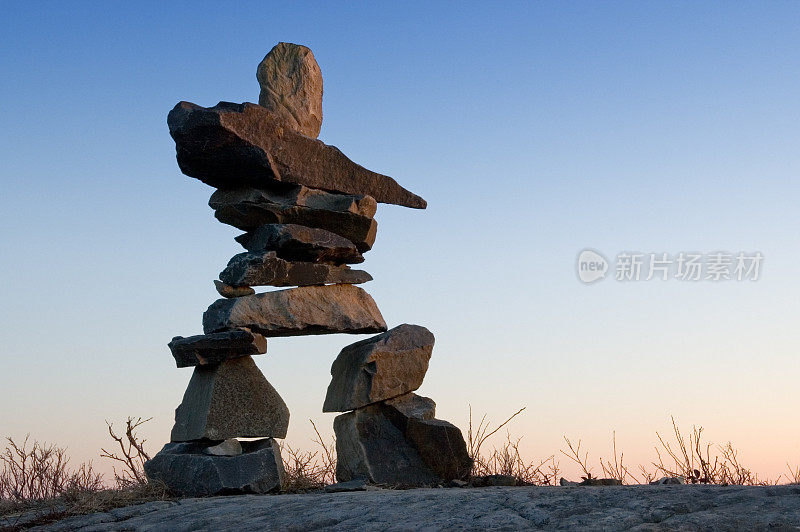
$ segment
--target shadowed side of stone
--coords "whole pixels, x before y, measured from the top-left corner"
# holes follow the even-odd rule
[[[468,478],[472,465],[463,437],[459,429],[446,421],[434,419],[435,404],[431,399],[410,394],[398,398],[375,404],[338,416],[334,421],[337,455],[337,480],[342,482],[361,477],[368,479],[371,483],[412,486],[429,486],[449,481]]]
[[[241,285],[250,286],[274,286],[278,287],[295,286],[308,286],[328,284],[359,284],[372,280],[371,275],[361,270],[353,270],[346,266],[337,266],[308,262],[288,261],[278,257],[274,251],[250,252],[238,254],[231,258],[227,266],[219,275],[220,280],[229,285],[237,286]]]
[[[390,177],[370,171],[353,162],[335,147],[293,131],[282,118],[264,107],[248,103],[239,104],[224,102],[208,109],[188,102],[179,102],[169,114],[167,122],[176,146],[178,164],[185,174],[218,188],[229,188],[242,185],[267,186],[277,181],[304,185],[309,187],[349,194],[371,195],[377,202],[395,204],[415,208],[426,208],[425,200],[405,189]]]
[[[272,111],[300,133],[315,139],[320,131],[323,118],[322,104],[323,92],[323,80],[321,71],[310,49],[304,46],[290,43],[280,42],[267,54],[258,66],[257,79],[261,88],[258,104]]]
[[[323,229],[307,227],[294,224],[267,224],[259,227],[251,233],[245,233],[235,239],[250,252],[274,251],[278,257],[292,261],[300,261],[331,264],[354,264],[363,262],[364,258],[353,243],[347,239],[332,232]]]
[[[266,437],[285,438],[289,421],[289,410],[278,393],[267,380],[249,356],[232,359],[215,366],[199,366],[195,369],[182,401],[176,410],[175,421],[171,435],[172,442],[183,442],[195,440],[223,440],[235,437]]]
[[[203,325],[205,333],[241,328],[246,328],[269,337],[341,333],[365,333],[386,331],[386,325],[373,299],[361,288],[351,285],[328,285],[303,287],[274,291],[231,299],[221,299],[213,303],[203,315]]]
[[[327,393],[322,412],[343,412],[402,395],[419,388],[427,371],[435,340],[433,335],[423,326],[403,324],[375,337],[352,344],[342,349],[331,369],[332,378]]]
[[[197,335],[189,337],[174,337],[168,345],[176,362],[177,368],[185,367],[218,364],[230,358],[267,353],[267,340],[261,335],[244,330],[234,330],[208,335]]]
[[[427,466],[417,451],[404,437],[402,433],[381,411],[380,406],[372,406],[337,416],[334,421],[334,429],[336,436],[337,463],[336,476],[338,481],[344,482],[359,478],[365,478],[372,483],[395,485],[428,486],[436,485],[439,480],[433,470]]]
[[[206,453],[209,444],[195,443],[169,443],[150,460],[143,465],[148,479],[164,482],[171,491],[184,496],[204,496],[274,492],[279,490],[285,474],[278,444],[270,438],[241,442],[242,452],[235,456],[222,456]]]
[[[377,232],[377,223],[372,217],[374,213],[374,200],[367,197],[347,196],[319,191],[314,194],[303,194],[297,191],[285,192],[244,187],[240,188],[219,190],[212,194],[208,204],[215,210],[215,216],[219,221],[233,226],[245,231],[254,231],[266,224],[292,224],[325,230],[340,236],[353,243],[359,252],[368,251],[374,243]],[[236,238],[239,242],[246,246],[253,235]]]

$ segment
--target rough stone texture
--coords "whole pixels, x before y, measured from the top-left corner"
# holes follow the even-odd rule
[[[167,120],[170,132],[175,141],[178,163],[183,173],[218,188],[230,188],[241,185],[264,186],[277,181],[304,185],[309,187],[349,194],[371,195],[377,202],[395,204],[415,208],[426,208],[425,200],[405,189],[390,177],[370,171],[351,161],[337,148],[295,132],[277,115],[264,107],[250,103],[241,104],[222,102],[211,108],[205,108],[189,102],[180,102],[170,112]]]
[[[256,292],[251,287],[245,286],[231,286],[214,279],[214,284],[217,291],[221,296],[228,298],[234,298],[253,294]]]
[[[336,264],[354,264],[363,262],[364,258],[353,243],[347,239],[332,232],[322,229],[303,226],[295,224],[266,224],[251,232],[245,233],[235,239],[250,252],[267,251],[274,251],[278,257],[292,261],[299,261]]]
[[[171,436],[172,442],[182,442],[194,440],[221,440],[237,437],[266,437],[285,438],[289,421],[289,410],[278,393],[267,380],[249,356],[232,359],[215,366],[199,366],[195,369],[180,406],[176,409],[175,422]]]
[[[407,441],[411,442],[425,463],[443,480],[464,479],[468,477],[473,464],[467,449],[461,430],[447,421],[435,419],[418,419],[414,417],[408,417],[404,435]]]
[[[243,252],[234,256],[219,276],[223,282],[232,285],[262,286],[266,285],[279,287],[294,286],[307,286],[329,284],[359,284],[372,280],[372,276],[364,270],[353,270],[346,266],[337,266],[308,262],[291,262],[278,257],[274,251],[264,252]]]
[[[331,371],[332,379],[328,389],[322,412],[343,412],[402,395],[419,388],[427,371],[435,339],[433,335],[426,328],[416,325],[403,324],[375,337],[357,342],[343,348],[332,365]]]
[[[385,331],[386,325],[373,299],[361,288],[351,285],[326,285],[294,288],[274,291],[233,299],[220,299],[213,303],[203,315],[203,326],[206,333],[238,328],[247,328],[268,337],[342,333],[369,333]]]
[[[264,354],[267,350],[267,341],[262,335],[243,330],[235,330],[207,335],[199,335],[188,337],[175,336],[168,345],[176,362],[177,368],[192,366],[218,364],[228,359],[251,355]]]
[[[322,110],[323,80],[320,69],[310,49],[304,46],[290,43],[280,42],[267,54],[258,66],[257,79],[261,88],[258,104],[271,110],[297,131],[311,138],[316,138],[320,132],[323,116]]]
[[[215,217],[220,221],[246,231],[253,231],[266,224],[292,224],[321,229],[332,232],[352,242],[361,253],[368,251],[374,243],[377,232],[377,222],[373,219],[375,202],[367,196],[348,196],[309,189],[305,187],[294,187],[287,191],[239,187],[241,188],[219,190],[212,194],[208,204],[215,210]],[[236,240],[243,244],[242,236]]]
[[[359,478],[365,478],[372,483],[394,486],[435,486],[441,481],[435,473],[423,460],[417,451],[382,411],[379,405],[373,405],[368,407],[337,416],[334,420],[337,459],[336,476],[338,482],[345,482]]]
[[[420,396],[413,393],[411,393],[382,402],[382,403],[394,424],[399,427],[402,431],[406,431],[406,419],[413,418],[424,420],[434,419],[436,404],[431,398]]]
[[[599,531],[619,530],[652,531],[693,530],[790,530],[800,528],[800,486],[757,487],[679,486],[632,486],[628,487],[501,487],[470,489],[441,489],[387,490],[345,493],[286,494],[266,497],[253,495],[162,501],[67,519],[50,526],[49,530],[133,530],[170,530],[176,532],[199,530],[231,531],[248,530],[328,530],[339,531],[362,530],[510,530],[555,529]]]
[[[198,496],[251,493],[267,493],[279,490],[284,476],[284,469],[278,444],[270,438],[260,440],[241,442],[243,453],[236,456],[215,456],[206,453],[206,445],[195,443],[172,443],[165,445],[163,449],[143,466],[148,478],[163,481],[171,490],[186,496]]]

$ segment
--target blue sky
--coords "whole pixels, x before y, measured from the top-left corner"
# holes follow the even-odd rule
[[[216,222],[206,203],[213,189],[179,173],[165,115],[178,102],[257,101],[256,65],[278,40],[311,46],[324,75],[324,121],[320,137],[368,168],[388,174],[429,201],[426,212],[380,205],[378,240],[363,266],[376,279],[366,285],[391,326],[406,322],[427,325],[438,339],[422,393],[437,400],[439,416],[465,428],[468,405],[497,421],[524,405],[528,410],[511,428],[529,455],[546,457],[560,447],[562,435],[583,439],[595,455],[608,452],[612,430],[631,462],[650,462],[656,430],[666,431],[672,414],[683,424],[702,424],[716,443],[732,440],[756,470],[777,477],[787,460],[800,464],[800,428],[793,422],[798,402],[798,229],[800,88],[800,3],[776,2],[298,3],[41,3],[8,3],[0,23],[2,39],[0,93],[4,126],[0,135],[2,311],[1,434],[35,437],[68,445],[77,459],[95,458],[105,441],[103,420],[135,415],[155,417],[146,431],[154,450],[168,439],[173,414],[192,372],[175,368],[165,344],[174,336],[200,333],[202,312],[217,297],[211,282],[240,247],[232,239],[239,232]],[[757,283],[614,282],[585,286],[575,279],[575,255],[588,246],[613,257],[617,252],[762,251],[763,275]],[[273,340],[257,363],[291,408],[290,443],[305,447],[311,435],[309,417],[329,433],[333,416],[320,414],[331,363],[341,348],[361,337],[337,336]]]

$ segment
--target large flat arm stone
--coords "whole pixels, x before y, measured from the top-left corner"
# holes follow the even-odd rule
[[[352,161],[337,148],[296,132],[280,117],[264,107],[250,103],[221,102],[212,108],[205,108],[189,102],[179,102],[168,115],[168,126],[176,145],[178,164],[184,173],[215,187],[226,188],[242,185],[261,186],[277,181],[304,185],[314,188],[351,194],[368,194],[380,202],[422,209],[426,207],[425,200],[402,187],[392,178],[366,169]]]

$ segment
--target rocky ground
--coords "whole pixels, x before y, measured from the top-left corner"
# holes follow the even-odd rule
[[[664,486],[604,487],[496,487],[465,489],[418,489],[401,491],[383,490],[360,492],[277,495],[254,495],[185,499],[179,501],[155,502],[89,515],[71,518],[43,527],[47,530],[238,530],[315,530],[502,529],[663,530],[800,530],[800,485],[771,487]]]

